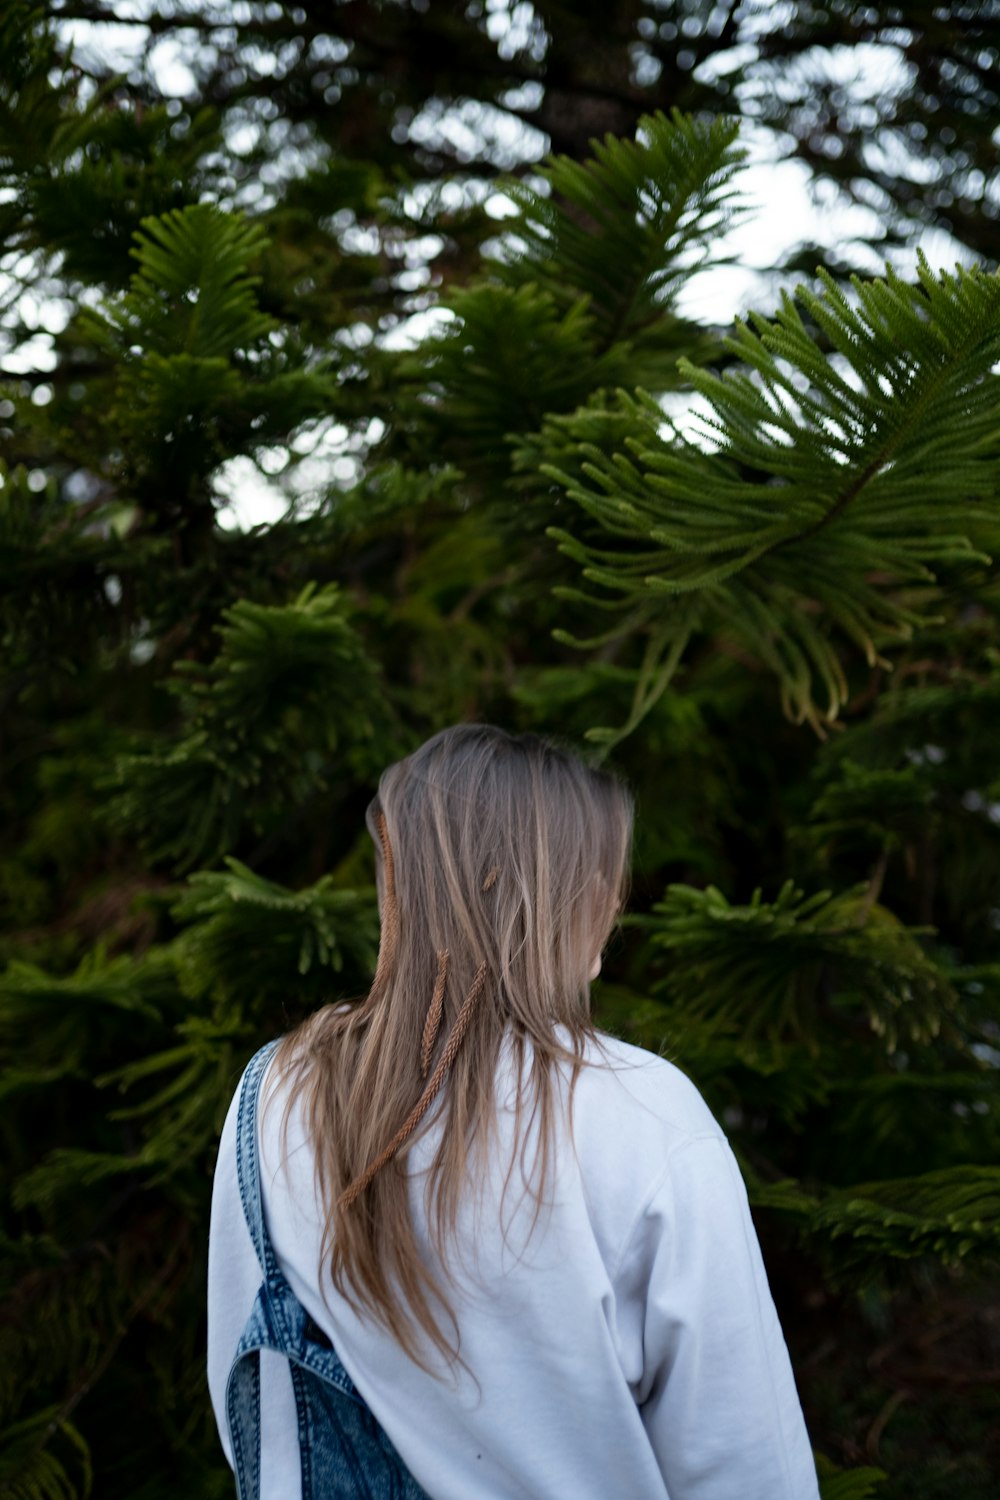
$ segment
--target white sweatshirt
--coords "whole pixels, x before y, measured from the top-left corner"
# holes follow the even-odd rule
[[[274,1097],[261,1126],[264,1213],[278,1260],[299,1300],[325,1333],[414,1477],[437,1500],[818,1500],[815,1469],[781,1329],[773,1306],[741,1177],[725,1138],[693,1084],[673,1064],[609,1037],[606,1061],[583,1068],[575,1090],[572,1140],[563,1126],[546,1207],[529,1239],[534,1202],[512,1188],[499,1206],[512,1141],[511,1076],[501,1085],[500,1139],[495,1172],[463,1208],[452,1298],[468,1373],[449,1371],[436,1380],[409,1359],[379,1324],[355,1315],[319,1268],[322,1217],[315,1195],[312,1152],[297,1108],[291,1109],[285,1158],[278,1139],[285,1102],[263,1082],[261,1098]],[[262,1278],[243,1214],[235,1172],[235,1100],[223,1130],[213,1195],[209,1264],[209,1386],[224,1448],[230,1460],[224,1396],[233,1354]],[[291,1383],[284,1357],[267,1351],[261,1356],[262,1500],[300,1500],[298,1439]],[[428,1255],[420,1172],[434,1148],[434,1126],[408,1152],[416,1223]]]

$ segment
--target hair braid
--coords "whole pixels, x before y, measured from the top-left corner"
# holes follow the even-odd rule
[[[385,1148],[338,1198],[337,1206],[342,1211],[351,1206],[379,1172],[392,1158],[420,1123],[442,1086],[467,1030],[475,1007],[486,981],[488,966],[485,959],[480,965],[450,1033],[445,1048],[434,1072],[413,1110]]]
[[[422,1079],[427,1077],[442,1018],[449,954],[447,948],[437,954],[438,966],[435,985],[422,1036],[420,1064]]]

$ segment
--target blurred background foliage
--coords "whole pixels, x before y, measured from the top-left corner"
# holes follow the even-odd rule
[[[632,900],[594,996],[601,1024],[670,1057],[694,1077],[729,1132],[745,1173],[829,1500],[987,1500],[1000,1470],[1000,1104],[1000,659],[997,486],[999,5],[762,4],[704,0],[347,0],[338,6],[233,0],[10,0],[0,17],[0,903],[0,1043],[4,1193],[0,1234],[0,1493],[16,1498],[230,1493],[203,1379],[205,1251],[215,1138],[243,1064],[256,1047],[326,1001],[365,992],[378,925],[363,814],[381,768],[445,724],[471,717],[557,734],[616,764],[635,786],[639,811]],[[856,214],[832,243],[796,243],[756,276],[757,310],[734,327],[692,311],[693,280],[731,255],[725,233],[749,213],[748,172],[759,161],[794,163],[817,203]]]

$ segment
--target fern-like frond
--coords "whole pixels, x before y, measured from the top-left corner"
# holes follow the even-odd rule
[[[248,349],[277,325],[257,307],[256,289],[260,279],[248,270],[266,247],[268,240],[259,226],[207,204],[197,204],[144,220],[132,253],[139,265],[129,291],[105,309],[106,322],[128,341],[160,356],[186,355],[194,360],[229,359],[235,351]]]
[[[277,998],[299,979],[319,969],[340,973],[347,957],[355,971],[373,971],[378,943],[378,921],[374,890],[339,889],[329,874],[305,889],[291,890],[261,877],[232,857],[226,858],[226,872],[200,871],[189,877],[188,888],[174,907],[174,915],[186,928],[178,943],[179,964],[191,996],[209,994],[239,1000],[244,1007],[256,999]]]
[[[375,726],[384,718],[376,671],[349,619],[349,603],[333,584],[318,590],[310,584],[287,606],[259,605],[244,599],[224,612],[219,652],[211,664],[181,663],[170,685],[181,706],[182,726],[176,738],[150,745],[120,760],[111,814],[116,823],[141,831],[155,854],[185,869],[232,848],[245,825],[260,830],[265,806],[272,820],[326,787],[330,766],[345,756],[360,769]]]
[[[812,1194],[793,1181],[765,1184],[743,1163],[750,1197],[756,1208],[771,1208],[797,1222],[802,1232],[827,1243],[843,1269],[876,1271],[884,1261],[932,1256],[950,1265],[973,1255],[989,1264],[1000,1256],[1000,1168],[985,1166],[955,1166],[913,1177],[862,1183]]]
[[[699,890],[674,884],[650,917],[631,919],[649,933],[653,951],[665,954],[666,976],[654,986],[684,1012],[725,1025],[735,1023],[744,1037],[816,1039],[819,1016],[825,1007],[847,1015],[860,1012],[891,1051],[901,1035],[924,1041],[936,1035],[953,1005],[955,997],[946,974],[928,956],[915,930],[906,927],[871,899],[865,887],[835,895],[825,892],[807,896],[788,881],[773,902],[767,904],[758,890],[749,904],[735,907],[716,889]]]
[[[155,1032],[164,1014],[171,1010],[179,994],[173,960],[161,950],[152,950],[140,959],[123,956],[109,958],[98,948],[86,954],[72,975],[58,976],[24,961],[11,961],[0,977],[0,1098],[70,1078],[85,1078],[112,1041],[123,1018],[127,1018],[136,1041],[150,1031]],[[22,1039],[30,1031],[34,1042],[27,1053]]]
[[[447,452],[454,452],[467,472],[478,475],[481,469],[493,474],[515,435],[530,432],[540,425],[547,412],[572,410],[598,386],[619,379],[622,363],[613,353],[598,354],[594,324],[582,296],[568,307],[560,305],[550,291],[532,284],[512,287],[486,283],[453,294],[449,304],[459,320],[424,348],[430,399],[426,413]]]
[[[692,594],[700,600],[702,627],[734,640],[776,676],[787,714],[818,726],[836,717],[847,697],[844,648],[885,665],[885,649],[928,619],[940,597],[940,572],[988,563],[977,540],[997,522],[996,366],[1000,360],[1000,278],[975,271],[935,276],[922,258],[916,285],[905,284],[891,269],[881,281],[854,281],[857,307],[825,276],[821,295],[800,287],[771,321],[755,315],[726,342],[743,367],[721,376],[684,364],[692,389],[710,406],[702,430],[715,452],[656,419],[646,404],[622,408],[632,427],[613,447],[587,446],[590,422],[577,416],[551,422],[554,459],[542,469],[600,530],[563,529],[551,533],[589,581],[631,611],[640,602],[664,622],[664,656],[687,628],[677,601]],[[567,440],[578,445],[575,463],[565,466]]]
[[[660,391],[678,386],[677,358],[708,359],[712,346],[702,329],[681,319],[672,308],[673,295],[698,264],[712,258],[711,247],[738,211],[733,180],[745,154],[733,145],[739,128],[734,120],[696,120],[676,112],[643,117],[634,140],[607,139],[593,144],[594,157],[582,163],[555,156],[542,170],[548,193],[516,180],[503,186],[518,212],[505,222],[499,260],[487,262],[488,279],[450,295],[445,303],[456,319],[422,349],[430,398],[425,411],[445,452],[477,479],[499,477],[497,465],[514,442],[524,449],[548,414],[570,411],[588,401],[596,390],[638,380]],[[532,472],[522,453],[517,466],[523,476]]]
[[[905,840],[926,832],[934,797],[926,776],[915,766],[871,770],[846,758],[838,763],[836,776],[829,780],[814,802],[810,814],[807,835],[816,845],[834,842],[839,846],[880,848],[887,851],[899,848]]]
[[[139,1175],[148,1186],[170,1180],[176,1192],[182,1169],[211,1150],[242,1065],[259,1042],[331,997],[333,975],[349,975],[352,991],[362,991],[374,967],[379,936],[375,889],[339,889],[330,874],[304,890],[291,890],[261,877],[236,860],[228,858],[226,872],[200,872],[192,876],[173,913],[183,928],[168,948],[151,951],[142,962],[171,967],[185,996],[188,1013],[165,1037],[161,1027],[155,1046],[138,1052],[133,1060],[99,1073],[94,1082],[100,1089],[116,1088],[128,1101],[107,1111],[107,1120],[120,1129],[124,1125],[132,1146],[128,1150],[67,1146],[50,1151],[42,1162],[18,1175],[14,1190],[15,1204],[51,1209],[68,1194],[120,1177]],[[36,992],[43,976],[33,975]]]
[[[817,1467],[820,1489],[820,1500],[876,1500],[886,1476],[883,1470],[872,1467],[844,1470],[837,1467],[822,1455],[817,1455]]]
[[[204,203],[145,218],[133,251],[139,265],[128,290],[79,315],[78,334],[98,350],[111,372],[93,387],[104,394],[109,408],[103,419],[106,431],[114,433],[120,471],[141,503],[176,518],[177,510],[205,512],[213,469],[238,453],[254,454],[275,439],[283,441],[303,422],[328,413],[338,387],[328,363],[300,344],[294,329],[281,328],[257,305],[258,278],[250,269],[268,243],[258,225]]]
[[[40,1410],[0,1431],[0,1493],[8,1500],[84,1500],[91,1494],[93,1477],[90,1450],[79,1430],[67,1420],[58,1407]]]
[[[673,294],[697,265],[712,258],[711,248],[741,212],[734,180],[747,153],[735,145],[740,125],[734,118],[693,118],[674,110],[669,118],[662,113],[642,117],[632,141],[610,137],[592,143],[593,157],[583,162],[559,156],[550,159],[540,173],[550,189],[546,195],[520,181],[504,187],[520,213],[505,227],[513,241],[504,275],[517,284],[536,283],[562,304],[568,296],[584,296],[599,333],[599,348],[639,336],[651,322],[659,321]]]

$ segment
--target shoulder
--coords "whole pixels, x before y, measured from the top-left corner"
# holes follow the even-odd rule
[[[643,1223],[666,1214],[683,1220],[702,1211],[689,1195],[687,1163],[705,1158],[710,1168],[729,1155],[727,1140],[695,1084],[674,1064],[652,1053],[603,1034],[589,1047],[573,1093],[570,1134],[590,1223],[608,1268],[621,1267],[625,1249]]]
[[[216,1187],[232,1180],[241,1194],[249,1188],[249,1181],[238,1181],[252,1168],[248,1160],[248,1148],[259,1161],[262,1144],[275,1134],[274,1126],[281,1123],[286,1103],[282,1074],[274,1065],[276,1051],[282,1039],[276,1038],[257,1050],[242,1069],[229,1102],[219,1140],[215,1172]]]
[[[587,1063],[580,1075],[576,1088],[581,1106],[613,1121],[620,1140],[625,1132],[633,1132],[643,1140],[656,1141],[663,1152],[701,1138],[726,1139],[695,1083],[676,1065],[662,1057],[614,1037],[600,1033],[597,1043],[588,1048]]]

